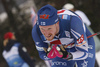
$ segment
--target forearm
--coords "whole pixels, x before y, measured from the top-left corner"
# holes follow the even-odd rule
[[[31,67],[34,67],[34,65],[31,58],[30,57],[28,53],[24,50],[22,49],[25,47],[20,46],[19,49],[19,54],[24,61]]]
[[[73,59],[71,60],[83,60],[87,58],[88,57],[88,53],[87,52],[77,51],[75,52],[71,52],[72,56],[73,54]]]
[[[22,58],[30,67],[34,67],[34,64],[32,63],[34,63],[30,57],[27,53],[22,54],[25,56],[21,56]]]
[[[56,57],[54,54],[54,50],[51,48],[49,52],[47,47],[42,47],[36,46],[37,52],[38,50],[39,55],[42,60],[49,60]]]
[[[39,55],[42,60],[49,60],[51,59],[47,57],[45,52],[44,51],[40,52],[39,50]]]

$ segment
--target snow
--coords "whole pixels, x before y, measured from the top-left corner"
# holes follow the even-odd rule
[[[96,52],[96,58],[99,65],[100,67],[100,51],[98,52]]]
[[[4,12],[0,14],[0,22],[3,22],[7,17],[7,13],[5,12]]]

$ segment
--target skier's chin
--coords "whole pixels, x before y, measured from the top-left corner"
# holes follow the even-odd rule
[[[49,41],[53,40],[53,37],[51,37],[46,39]]]

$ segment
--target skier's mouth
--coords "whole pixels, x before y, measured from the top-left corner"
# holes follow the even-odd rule
[[[48,38],[49,38],[53,35],[48,35],[50,36],[45,36]]]

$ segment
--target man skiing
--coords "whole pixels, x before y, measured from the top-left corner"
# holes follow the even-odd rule
[[[94,67],[95,59],[95,44],[93,38],[94,37],[92,37],[88,39],[87,40],[87,36],[91,35],[91,34],[82,21],[80,17],[76,14],[70,11],[64,9],[60,10],[57,11],[55,8],[50,5],[46,5],[42,7],[38,12],[38,19],[36,24],[33,28],[32,31],[32,36],[35,43],[37,49],[39,53],[40,58],[44,60],[52,60],[52,62],[51,67],[74,67],[75,62],[77,62],[78,66],[79,67]]]

